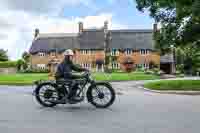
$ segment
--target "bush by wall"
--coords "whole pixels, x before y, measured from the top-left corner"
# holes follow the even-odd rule
[[[0,62],[0,68],[4,68],[17,67],[17,62],[15,61],[6,61],[4,62]]]
[[[49,73],[49,70],[47,69],[26,69],[28,70],[19,71],[19,73]]]

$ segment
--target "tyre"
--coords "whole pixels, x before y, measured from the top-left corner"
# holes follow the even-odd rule
[[[55,85],[54,85],[50,83],[46,83],[38,85],[36,89],[35,90],[35,97],[38,103],[45,107],[52,107],[56,106],[56,103],[49,102],[48,100],[57,100],[58,98],[58,92]]]
[[[98,108],[106,108],[110,106],[114,103],[116,95],[114,90],[110,84],[104,83],[96,83],[96,85],[91,86],[88,90],[87,95],[88,101],[93,105]]]

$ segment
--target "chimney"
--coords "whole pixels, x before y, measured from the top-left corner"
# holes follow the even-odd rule
[[[153,29],[154,33],[158,31],[158,24],[156,23],[153,24]]]
[[[104,22],[104,26],[103,29],[104,27],[104,32],[107,33],[108,29],[108,21],[106,21]]]
[[[37,28],[36,27],[34,35],[34,39],[36,39],[38,37],[39,33],[39,29]]]
[[[79,22],[79,33],[82,33],[84,28],[83,26],[83,22]]]

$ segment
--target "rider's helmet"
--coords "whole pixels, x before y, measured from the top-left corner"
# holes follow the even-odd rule
[[[64,52],[64,56],[73,56],[74,54],[73,50],[69,49],[68,49]]]

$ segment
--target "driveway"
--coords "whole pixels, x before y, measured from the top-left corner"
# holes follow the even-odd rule
[[[132,82],[117,82],[113,83],[114,87],[122,90],[126,89],[130,92],[125,95],[118,95],[115,104],[108,109],[97,109],[87,103],[83,103],[75,105],[63,105],[52,108],[44,108],[37,104],[31,94],[31,87],[16,87],[0,86],[0,103],[1,107],[0,112],[0,131],[3,133],[43,133],[41,132],[54,133],[56,132],[61,133],[77,133],[81,132],[92,133],[109,133],[113,132],[118,133],[131,133],[129,132],[143,133],[199,133],[200,125],[199,127],[200,119],[199,115],[200,111],[200,96],[172,95],[147,92],[137,87],[144,83],[142,81]]]

